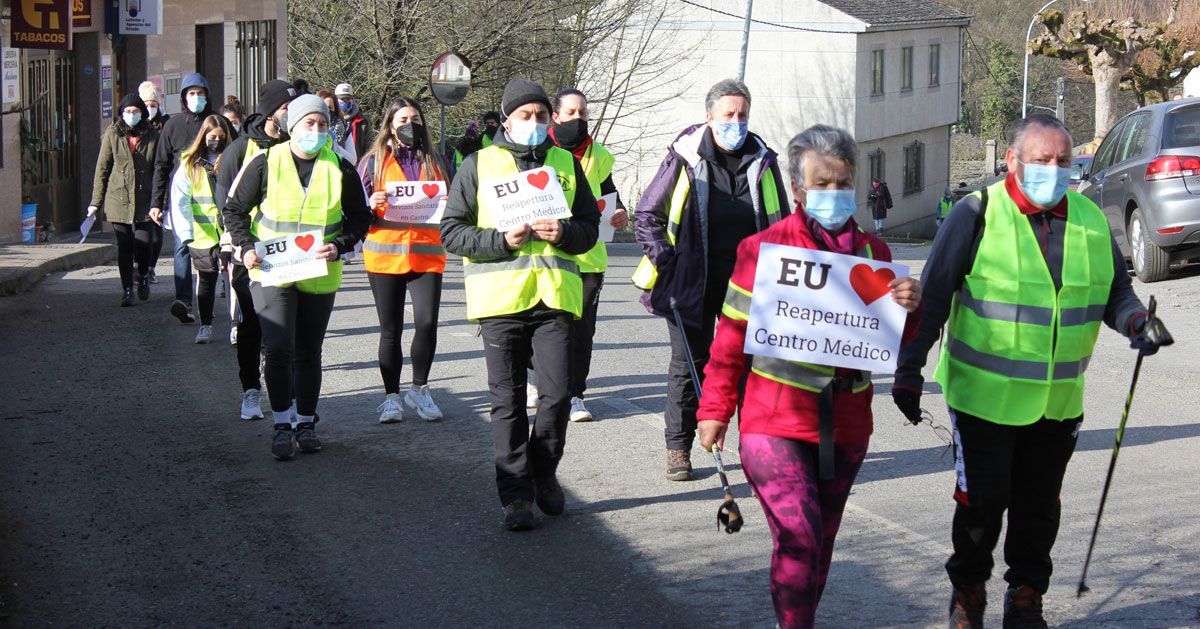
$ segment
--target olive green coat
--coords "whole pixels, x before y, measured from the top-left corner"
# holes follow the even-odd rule
[[[105,130],[95,170],[92,195],[90,205],[101,208],[109,222],[122,223],[147,222],[150,207],[154,157],[157,148],[158,132],[150,125],[142,125],[140,139],[136,151],[131,151],[124,127],[119,123],[114,123]]]

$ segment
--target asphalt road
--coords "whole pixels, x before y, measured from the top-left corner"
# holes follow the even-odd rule
[[[181,326],[168,316],[170,266],[164,262],[150,303],[120,310],[115,266],[54,275],[28,294],[0,299],[0,364],[6,365],[0,403],[0,626],[278,626],[282,625],[421,626],[775,626],[768,591],[769,533],[731,452],[729,456],[747,526],[733,537],[715,530],[719,492],[709,460],[695,451],[700,480],[673,484],[663,478],[662,412],[667,351],[665,324],[645,314],[627,280],[637,260],[634,247],[617,244],[602,305],[588,402],[599,421],[571,426],[560,479],[568,493],[567,513],[529,534],[503,533],[494,485],[481,340],[464,317],[460,266],[450,263],[431,388],[448,417],[440,423],[376,424],[375,408],[383,394],[376,366],[377,322],[362,265],[350,267],[327,337],[321,431],[325,451],[282,464],[269,457],[269,423],[239,421],[235,352],[225,343],[193,346],[194,327]],[[1077,601],[1074,593],[1135,356],[1119,336],[1104,332],[1088,376],[1087,419],[1063,490],[1063,524],[1054,556],[1057,571],[1045,604],[1052,626],[1200,627],[1200,391],[1200,271],[1137,291],[1155,295],[1178,344],[1146,362],[1089,579],[1092,593]],[[954,465],[933,430],[906,424],[887,398],[889,378],[877,376],[876,433],[849,504],[819,617],[822,626],[901,627],[943,625],[949,587],[941,566],[948,554]],[[898,257],[919,269],[927,248],[898,246]],[[924,401],[940,423],[948,423],[934,384]],[[989,623],[998,623],[1002,581],[993,579]],[[218,316],[215,338],[225,338],[229,324]]]

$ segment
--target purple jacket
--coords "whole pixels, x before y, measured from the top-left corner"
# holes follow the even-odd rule
[[[653,289],[642,294],[641,301],[650,313],[664,317],[674,317],[670,307],[670,298],[675,296],[685,325],[702,329],[702,315],[708,267],[708,215],[707,211],[709,172],[711,166],[699,154],[698,150],[708,128],[706,124],[697,124],[687,128],[673,141],[655,176],[640,198],[634,217],[635,237],[657,270],[658,276]],[[749,173],[758,184],[750,187],[759,232],[769,226],[761,194],[763,176],[773,176],[779,197],[780,219],[790,214],[787,196],[778,167],[777,155],[753,132],[745,141],[759,149]],[[682,173],[688,177],[690,186],[675,247],[667,241],[667,224],[671,197]]]

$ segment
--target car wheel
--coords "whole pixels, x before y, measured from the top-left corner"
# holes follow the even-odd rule
[[[1131,257],[1134,270],[1139,280],[1144,283],[1151,283],[1165,279],[1169,273],[1170,263],[1169,255],[1150,240],[1149,235],[1149,228],[1140,209],[1135,209],[1130,218],[1127,231],[1129,240]]]

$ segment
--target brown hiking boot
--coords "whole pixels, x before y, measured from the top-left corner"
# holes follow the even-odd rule
[[[1005,592],[1004,602],[1003,625],[1004,629],[1046,629],[1048,625],[1042,616],[1042,595],[1030,586],[1021,586],[1014,588],[1010,588]]]
[[[986,605],[986,592],[984,583],[964,587],[954,586],[949,608],[949,617],[948,628],[953,629],[982,629],[984,612]]]
[[[667,449],[667,479],[673,481],[687,481],[692,479],[692,468],[690,460],[690,453],[686,450]]]

